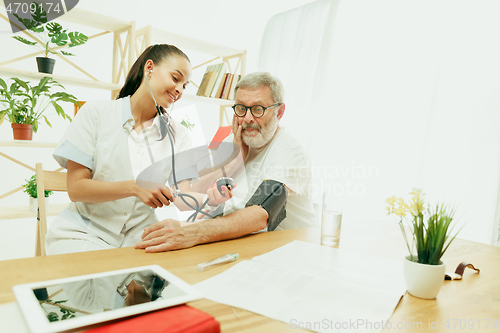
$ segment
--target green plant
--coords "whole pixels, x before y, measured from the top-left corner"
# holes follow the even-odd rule
[[[44,308],[44,310],[47,314],[47,319],[51,322],[62,320],[64,320],[75,317],[75,312],[77,311],[65,307],[59,306],[59,310],[62,314],[61,320],[60,318],[59,320],[59,315],[55,312],[51,312],[47,313],[47,312]],[[49,299],[43,302],[44,303],[51,305],[55,305],[64,303],[68,301],[68,300],[53,301]]]
[[[42,117],[49,126],[53,127],[43,112],[51,105],[54,107],[58,115],[71,121],[71,117],[65,113],[59,102],[70,102],[80,105],[75,96],[64,92],[56,92],[52,93],[49,91],[55,87],[65,88],[51,77],[43,77],[37,86],[31,86],[29,81],[24,81],[18,78],[10,78],[14,81],[9,87],[4,80],[0,78],[0,104],[4,109],[0,108],[0,124],[6,116],[10,122],[20,124],[31,124],[36,134],[39,123]]]
[[[11,37],[27,45],[33,46],[39,50],[46,58],[50,54],[58,54],[57,49],[60,48],[66,47],[70,48],[84,44],[88,41],[88,37],[80,32],[66,32],[69,30],[63,28],[59,23],[53,22],[47,23],[47,14],[43,8],[41,3],[32,2],[30,5],[30,9],[32,20],[21,17],[15,13],[12,13],[23,26],[34,34],[33,42],[31,41],[19,36]],[[61,51],[61,54],[69,56],[75,56],[72,53]]]
[[[420,189],[415,188],[409,193],[413,196],[408,204],[403,198],[390,197],[386,200],[387,206],[388,214],[394,214],[399,217],[399,224],[408,249],[410,253],[410,260],[423,264],[438,265],[441,257],[445,252],[458,233],[451,235],[453,228],[452,224],[455,212],[454,209],[442,204],[435,205],[426,209],[423,197],[424,195]],[[411,247],[407,236],[405,224],[402,220],[407,220],[405,215],[410,212],[411,219],[406,223],[411,231],[412,237],[412,242]],[[412,251],[413,246],[416,248],[417,255],[415,259]]]
[[[186,117],[187,118],[183,118],[181,122],[181,125],[185,126],[187,129],[192,130],[195,126],[196,125],[192,123],[188,120],[190,119]]]
[[[33,198],[37,198],[37,190],[36,175],[34,175],[28,180],[24,180],[27,182],[21,186],[26,187],[23,191]],[[51,191],[44,191],[45,198],[54,193]]]

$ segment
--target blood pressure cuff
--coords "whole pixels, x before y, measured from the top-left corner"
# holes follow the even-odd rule
[[[286,187],[281,183],[273,180],[265,179],[259,186],[253,195],[247,203],[245,207],[257,205],[265,209],[268,214],[268,223],[267,225],[268,231],[272,231],[276,229],[281,222],[286,218],[286,206],[288,193]]]

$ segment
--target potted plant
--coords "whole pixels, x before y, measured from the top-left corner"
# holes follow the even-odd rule
[[[52,127],[44,112],[51,104],[54,107],[58,115],[71,121],[71,117],[65,113],[59,102],[69,102],[78,104],[76,97],[70,94],[63,92],[50,92],[55,87],[65,88],[51,77],[45,77],[40,80],[39,84],[35,86],[31,86],[29,81],[24,81],[18,78],[11,78],[12,82],[9,88],[5,81],[0,78],[0,124],[6,116],[12,126],[14,133],[14,139],[23,140],[32,140],[32,132],[37,132],[42,117],[48,125]]]
[[[32,2],[30,6],[32,19],[24,18],[15,13],[12,13],[22,25],[33,34],[35,38],[31,41],[19,36],[11,37],[27,45],[36,47],[45,57],[36,57],[39,72],[52,74],[55,62],[55,60],[47,57],[50,54],[61,54],[69,56],[74,56],[74,54],[63,51],[57,52],[57,49],[66,47],[69,48],[85,44],[88,40],[87,36],[79,32],[69,32],[56,22],[51,22],[47,23],[47,14],[43,8],[41,3]]]
[[[30,210],[36,212],[38,207],[37,196],[37,192],[36,175],[34,175],[28,180],[24,180],[27,182],[21,186],[25,188],[22,190],[30,196]],[[48,210],[49,206],[49,201],[48,197],[54,193],[51,191],[44,191],[45,197],[46,198],[45,202],[46,210]]]
[[[458,233],[452,234],[453,227],[454,209],[442,204],[425,208],[424,195],[420,189],[415,188],[409,193],[413,196],[408,203],[402,198],[391,197],[386,200],[388,213],[398,216],[400,227],[408,249],[409,253],[404,262],[404,273],[408,291],[413,296],[426,299],[435,299],[443,283],[445,274],[445,263],[440,259]],[[411,233],[411,245],[407,234],[407,227]],[[410,218],[406,218],[409,212]],[[416,255],[412,250],[416,249]]]
[[[188,130],[192,130],[195,126],[195,124],[190,122],[189,116],[188,118],[186,115],[186,117],[182,119],[181,124],[181,125],[185,126]]]

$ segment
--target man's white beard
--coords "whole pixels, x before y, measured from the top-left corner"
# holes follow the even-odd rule
[[[250,128],[257,129],[258,133],[252,137],[246,136],[244,130],[242,137],[243,142],[250,147],[255,148],[260,148],[264,146],[271,140],[275,133],[277,129],[278,125],[278,118],[274,115],[271,119],[268,124],[263,127],[260,126],[256,123],[252,124],[248,124],[242,123],[242,129]]]

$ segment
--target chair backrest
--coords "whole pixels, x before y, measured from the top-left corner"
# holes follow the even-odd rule
[[[45,256],[45,236],[47,232],[47,215],[45,203],[45,198],[44,191],[67,191],[67,175],[65,172],[45,171],[43,170],[42,163],[36,163],[36,169],[37,197],[38,208],[36,236],[35,256]]]
[[[208,147],[208,149],[218,149],[219,146],[222,141],[232,133],[232,127],[231,125],[229,126],[220,126],[217,131]]]

